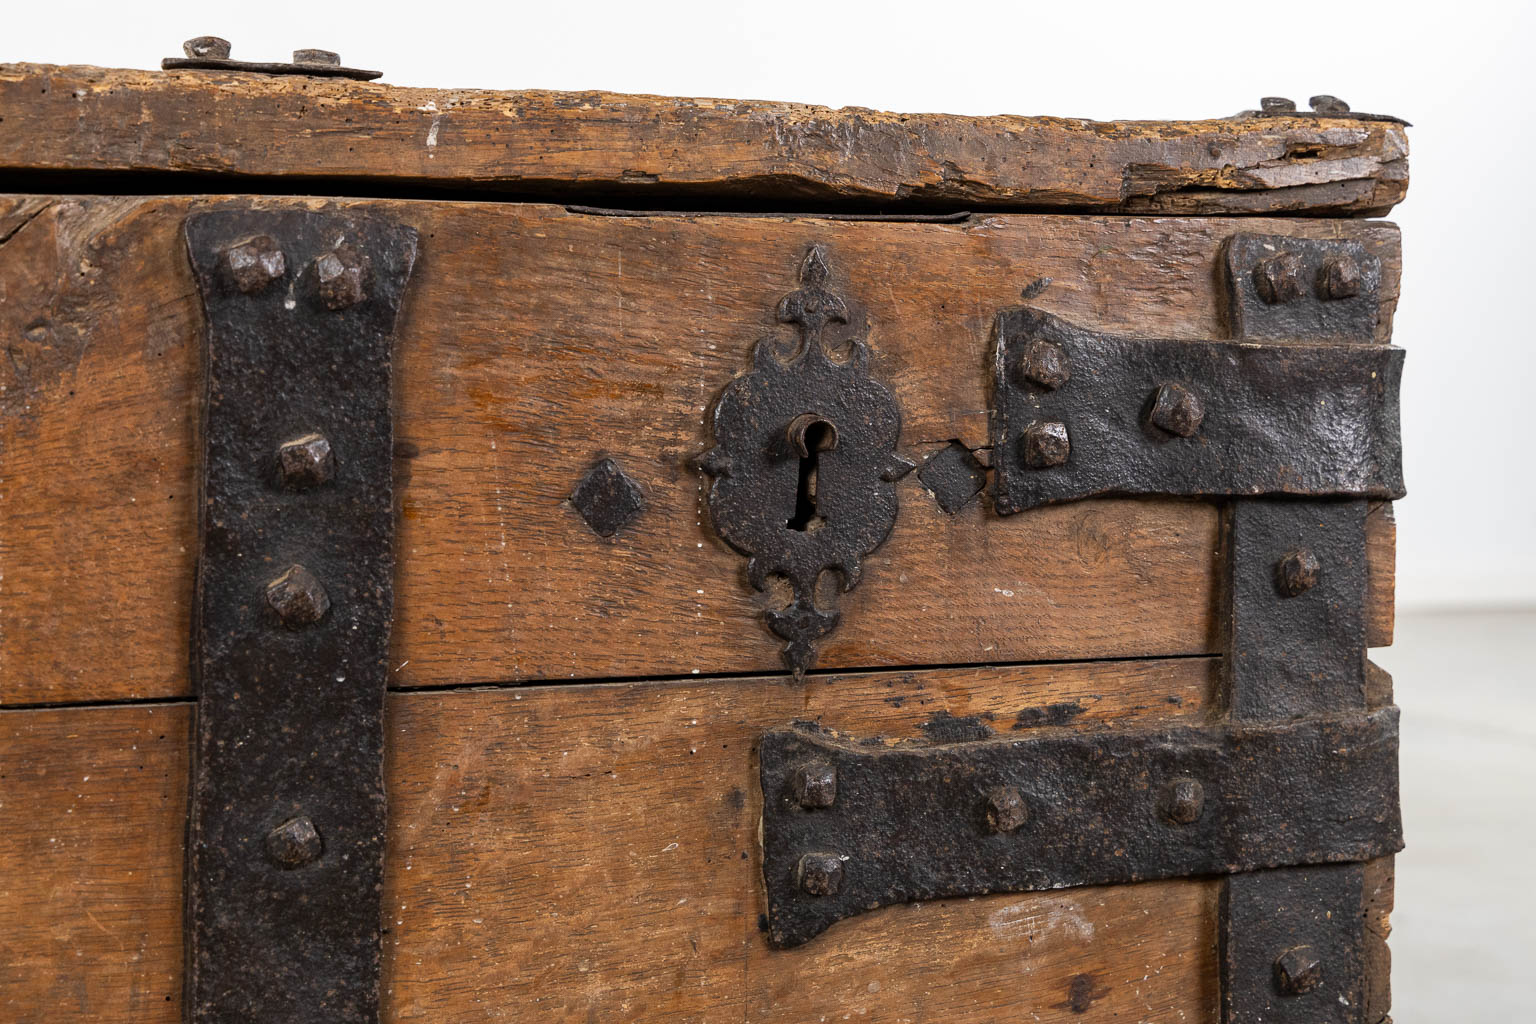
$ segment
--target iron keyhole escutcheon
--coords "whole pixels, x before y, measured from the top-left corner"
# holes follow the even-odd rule
[[[800,532],[815,532],[827,523],[817,508],[817,488],[821,453],[837,449],[838,433],[834,424],[812,413],[807,413],[794,418],[787,432],[793,454],[799,457],[798,477],[795,507],[791,516],[786,522],[786,528]]]
[[[746,579],[753,589],[766,592],[771,577],[787,581],[793,596],[787,605],[762,611],[767,627],[785,642],[785,665],[800,676],[814,661],[817,642],[838,625],[837,595],[825,594],[818,605],[816,584],[825,572],[834,571],[846,593],[859,583],[863,557],[880,546],[896,523],[896,482],[915,466],[896,451],[900,436],[900,413],[892,394],[869,374],[870,355],[863,320],[831,286],[826,252],[813,245],[800,265],[800,287],[779,301],[776,321],[794,326],[795,340],[766,336],[753,347],[751,372],[733,378],[721,391],[712,414],[714,445],[698,457],[698,467],[713,478],[708,495],[710,520],[718,535],[747,558]]]

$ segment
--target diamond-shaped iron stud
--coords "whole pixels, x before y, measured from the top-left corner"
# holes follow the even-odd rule
[[[603,458],[593,465],[570,495],[572,504],[590,527],[600,536],[611,537],[631,522],[645,507],[644,496],[638,485],[626,475],[612,458]]]
[[[967,447],[957,441],[952,441],[949,445],[926,460],[918,474],[918,478],[927,489],[933,493],[943,511],[952,515],[958,512],[984,489],[986,482],[986,468]]]

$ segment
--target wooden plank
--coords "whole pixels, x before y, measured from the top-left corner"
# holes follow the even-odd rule
[[[1368,513],[1366,524],[1367,563],[1366,640],[1368,648],[1392,646],[1395,626],[1395,562],[1396,528],[1392,502],[1373,503]]]
[[[0,712],[0,1018],[18,1024],[43,1024],[60,1020],[178,1024],[181,1018],[181,887],[191,706],[179,705]]]
[[[1063,209],[1128,213],[1381,215],[1403,198],[1408,181],[1406,135],[1401,125],[1336,119],[1277,118],[1160,122],[1096,122],[1067,118],[884,113],[861,108],[830,109],[802,104],[610,94],[402,88],[376,83],[202,71],[158,72],[28,64],[0,64],[0,170],[24,171],[176,172],[224,181],[253,179],[287,191],[303,178],[319,192],[426,186],[504,190],[518,195],[656,209],[671,201],[768,203],[785,210],[830,203],[903,208]],[[196,185],[168,183],[165,192],[187,191]]]
[[[1092,730],[1212,715],[1219,661],[1194,659],[818,676],[473,690],[391,695],[387,773],[391,807],[385,894],[385,1021],[596,1020],[734,1022],[839,1019],[896,1022],[1182,1020],[1215,1024],[1215,881],[1197,880],[963,899],[887,908],[843,923],[795,951],[770,950],[757,924],[762,905],[754,738],[766,728],[806,719],[862,735],[910,737],[942,715],[971,716],[1005,734],[1021,722]],[[175,1021],[181,956],[180,879],[183,801],[190,706],[6,711],[4,828],[0,828],[0,945],[6,1019],[106,1021]]]
[[[690,460],[709,445],[706,412],[717,390],[746,367],[755,340],[780,329],[773,312],[810,244],[826,246],[837,283],[869,325],[875,373],[890,385],[904,411],[903,450],[919,460],[955,438],[986,455],[991,320],[1036,275],[1056,280],[1036,302],[1070,320],[1104,330],[1195,339],[1222,335],[1215,264],[1223,240],[1236,229],[1359,239],[1384,260],[1380,340],[1388,336],[1399,283],[1398,230],[1373,222],[986,216],[962,224],[854,223],[808,218],[608,218],[513,204],[363,203],[419,228],[422,252],[397,336],[397,478],[400,506],[394,654],[397,686],[780,671],[779,643],[761,624],[762,601],[743,581],[743,560],[715,537],[703,507],[703,479]],[[194,433],[201,317],[179,232],[183,215],[204,199],[61,199],[39,212],[0,249],[0,327],[14,342],[0,375],[0,548],[6,563],[0,594],[0,700],[7,704],[183,696],[195,541]],[[826,668],[953,664],[1210,653],[1216,650],[1217,518],[1212,505],[1180,500],[1084,502],[998,519],[983,498],[949,517],[911,474],[900,485],[901,514],[891,539],[865,563],[864,582],[841,600],[843,623],[822,648]],[[612,455],[646,490],[648,509],[612,541],[593,535],[565,499],[598,456]]]

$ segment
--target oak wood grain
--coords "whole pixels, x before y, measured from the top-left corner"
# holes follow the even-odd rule
[[[61,1020],[176,1024],[180,1020],[182,952],[180,910],[191,709],[186,703],[154,706],[0,712],[0,1019],[16,1024],[47,1024]]]
[[[391,803],[385,889],[385,1021],[595,1020],[802,1023],[822,1016],[884,1022],[1215,1020],[1215,882],[1192,880],[950,900],[887,908],[845,921],[801,948],[773,951],[757,927],[762,906],[754,739],[765,729],[807,719],[862,736],[912,737],[941,715],[970,716],[1006,735],[1022,722],[1100,729],[1209,717],[1219,673],[1216,658],[810,676],[522,688],[393,694],[389,700],[387,777]],[[0,1005],[17,1024],[57,1020],[175,1022],[181,957],[180,873],[190,705],[5,711],[0,846]]]
[[[1400,201],[1407,188],[1407,141],[1402,125],[1341,119],[1263,118],[1160,122],[1096,122],[1070,118],[886,113],[860,108],[832,109],[802,104],[569,92],[399,88],[379,83],[210,71],[157,72],[34,64],[2,64],[0,73],[0,171],[185,172],[188,182],[165,191],[206,191],[206,181],[253,181],[287,191],[306,178],[316,193],[427,186],[511,191],[519,195],[652,208],[679,199],[726,204],[744,199],[794,210],[813,203],[876,204],[886,208],[1064,209],[1129,213],[1378,215]]]
[[[781,671],[779,644],[760,620],[765,600],[744,583],[743,560],[714,536],[693,457],[708,446],[707,410],[718,389],[748,366],[753,343],[780,330],[773,311],[813,242],[827,248],[835,280],[868,330],[874,369],[903,407],[902,450],[918,461],[956,439],[986,457],[991,321],[1036,276],[1055,279],[1036,303],[1079,324],[1124,333],[1194,339],[1222,336],[1215,266],[1223,240],[1236,229],[1358,239],[1384,260],[1380,341],[1388,336],[1399,283],[1398,231],[1391,225],[1359,221],[1168,219],[988,215],[960,224],[849,222],[797,217],[594,217],[536,205],[375,201],[355,205],[417,226],[422,250],[403,313],[396,358],[398,528],[394,681],[400,686]],[[219,201],[189,198],[52,198],[0,246],[0,328],[13,343],[0,368],[0,664],[0,702],[15,704],[184,696],[195,541],[195,454],[201,315],[179,231],[186,212]],[[844,621],[821,648],[825,668],[1015,662],[1212,653],[1216,650],[1217,518],[1214,505],[1182,500],[1090,501],[997,518],[984,497],[947,516],[913,473],[902,481],[896,531],[866,563],[863,583],[839,602]],[[632,525],[606,541],[587,528],[566,498],[589,464],[606,454],[641,484],[648,507]]]

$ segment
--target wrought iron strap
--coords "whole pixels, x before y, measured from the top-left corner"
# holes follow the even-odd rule
[[[1235,874],[1224,882],[1219,913],[1219,944],[1223,1024],[1378,1024],[1380,1017],[1367,1017],[1365,946],[1365,923],[1362,910],[1364,867],[1359,864],[1339,864]]]
[[[1093,733],[1049,729],[1030,736],[931,746],[867,745],[807,728],[771,731],[761,738],[764,867],[770,940],[781,948],[801,944],[842,919],[879,906],[935,898],[1248,871],[1267,867],[1363,860],[1392,853],[1401,847],[1397,776],[1397,713],[1395,707],[1367,714],[1320,717],[1270,724]]]
[[[1233,720],[1259,721],[1365,708],[1366,500],[1271,500],[1232,501],[1226,513],[1229,591],[1226,613],[1228,707]]]
[[[1100,495],[1164,494],[1197,496],[1322,495],[1392,498],[1403,494],[1398,398],[1403,351],[1385,346],[1328,344],[1268,345],[1127,338],[1079,328],[1037,308],[1019,307],[998,315],[995,366],[994,464],[997,468],[996,509],[1002,514]]]
[[[377,1020],[380,961],[380,905],[385,814],[382,719],[392,612],[393,537],[391,391],[391,337],[416,250],[415,230],[357,214],[239,208],[193,214],[186,222],[187,243],[207,318],[201,519],[193,661],[199,692],[187,867],[188,1019],[196,1024],[259,1021],[330,1023]]]

